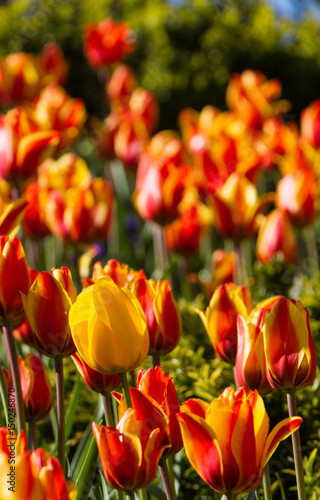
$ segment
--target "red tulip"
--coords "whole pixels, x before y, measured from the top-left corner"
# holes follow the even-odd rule
[[[267,215],[260,227],[257,239],[257,244],[256,248],[258,261],[259,260],[264,263],[269,262],[278,254],[282,255],[285,263],[290,263],[294,261],[297,253],[297,243],[293,227],[287,214],[282,209],[276,209]]]
[[[72,358],[79,372],[83,377],[86,384],[90,389],[98,393],[105,394],[114,390],[118,387],[120,383],[120,379],[118,374],[110,375],[106,375],[93,369],[80,357],[78,353],[72,354]]]

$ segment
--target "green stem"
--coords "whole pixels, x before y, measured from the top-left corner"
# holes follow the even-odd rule
[[[125,371],[124,373],[119,373],[119,376],[122,387],[126,408],[131,408],[132,406],[131,398],[130,394],[129,387],[127,379],[127,375]]]
[[[176,500],[176,495],[173,483],[171,480],[171,478],[167,464],[166,459],[162,457],[159,461],[159,468],[164,486],[167,498],[167,500]]]
[[[114,426],[114,421],[112,408],[111,403],[110,392],[106,392],[105,394],[101,394],[101,397],[104,410],[105,420],[107,426]]]
[[[38,443],[37,434],[36,424],[34,420],[30,420],[28,426],[28,449],[32,452],[38,447]]]
[[[15,392],[15,401],[17,420],[17,424],[18,434],[22,429],[26,434],[25,415],[20,376],[16,347],[9,319],[3,323],[4,340],[8,358]]]
[[[263,484],[264,496],[264,500],[272,500],[272,494],[270,476],[269,465],[267,464],[263,470]]]
[[[315,230],[313,225],[307,225],[303,230],[303,234],[306,246],[307,255],[309,263],[309,274],[311,278],[315,272],[319,274],[319,263],[318,256],[316,239],[315,234]]]
[[[148,500],[148,495],[147,490],[148,489],[144,488],[140,490],[140,496],[141,500]]]
[[[63,359],[61,355],[59,355],[54,357],[54,362],[56,378],[56,386],[57,408],[58,432],[58,457],[64,474],[65,471],[65,407],[64,384],[63,363]]]
[[[6,384],[3,373],[2,367],[0,365],[0,393],[4,412],[5,418],[5,422],[7,423],[3,424],[6,426],[8,421],[8,392]]]
[[[169,266],[169,261],[167,247],[165,239],[164,228],[160,225],[154,222],[153,227],[153,241],[154,251],[155,269],[160,271],[162,279],[166,270]]]
[[[306,495],[304,479],[304,474],[302,457],[300,436],[299,429],[291,435],[292,439],[293,451],[295,465],[297,488],[298,496],[298,500],[306,500]],[[296,397],[295,392],[295,388],[291,388],[293,389],[287,391],[288,412],[290,417],[297,416]]]
[[[153,366],[154,369],[157,366],[161,366],[161,364],[160,357],[158,353],[154,353],[152,356]]]
[[[134,491],[129,491],[131,492],[127,492],[126,495],[126,499],[129,500],[134,500],[135,498]]]

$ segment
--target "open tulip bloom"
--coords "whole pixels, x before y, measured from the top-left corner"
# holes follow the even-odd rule
[[[263,470],[280,442],[298,429],[302,421],[301,417],[288,418],[278,423],[268,436],[269,420],[262,398],[255,389],[255,392],[241,386],[235,393],[229,386],[218,398],[213,400],[210,404],[202,400],[192,399],[182,405],[182,411],[178,416],[181,428],[186,454],[191,464],[206,483],[214,490],[227,495],[234,495],[246,493],[254,490],[261,481]]]

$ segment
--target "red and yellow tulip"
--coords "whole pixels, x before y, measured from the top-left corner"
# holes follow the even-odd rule
[[[120,379],[118,374],[110,375],[106,375],[93,369],[80,357],[78,353],[72,354],[72,358],[79,372],[83,377],[86,384],[91,390],[98,393],[105,394],[114,390],[118,387],[120,383]]]
[[[251,295],[249,290],[244,286],[238,286],[233,283],[219,285],[215,291],[205,312],[197,309],[211,341],[214,349],[219,358],[229,363],[234,363],[236,358],[237,346],[237,317],[239,313],[246,318],[252,309]]]
[[[229,386],[218,398],[213,400],[210,404],[200,400],[190,400],[182,405],[182,412],[177,415],[181,428],[185,451],[190,462],[201,477],[212,489],[226,495],[247,493],[254,490],[260,483],[264,468],[280,442],[298,429],[302,421],[301,417],[288,418],[278,423],[269,435],[269,419],[261,396],[256,392],[241,386],[235,393]]]
[[[64,266],[61,269],[53,269],[51,273],[45,271],[38,274],[35,279],[28,293],[22,295],[26,315],[34,334],[34,338],[37,346],[42,353],[47,356],[52,357],[61,355],[65,357],[77,352],[72,338],[68,320],[68,316],[72,303],[76,301],[77,294],[72,281],[70,270]]]
[[[307,310],[300,301],[289,300],[284,297],[278,300],[270,312],[263,326],[264,344],[266,363],[266,374],[270,384],[275,389],[281,389],[286,390],[303,388],[313,383],[316,372],[316,365],[315,352],[310,324],[309,315]]]
[[[278,254],[280,254],[286,264],[294,261],[297,253],[297,243],[294,230],[287,213],[280,209],[275,209],[266,216],[260,227],[258,234],[256,248],[257,258],[263,263],[269,262]]]

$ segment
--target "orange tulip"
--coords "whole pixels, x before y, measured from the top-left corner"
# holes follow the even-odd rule
[[[138,371],[137,380],[137,387],[143,394],[152,399],[164,412],[168,419],[168,424],[166,428],[166,438],[165,442],[171,446],[163,451],[163,456],[167,457],[171,456],[179,452],[183,446],[181,432],[177,419],[177,415],[180,410],[180,407],[173,381],[166,373],[162,372],[162,366],[156,366],[155,369],[150,368],[144,373],[142,369]]]
[[[118,374],[110,375],[106,375],[93,369],[80,357],[78,353],[76,353],[71,356],[79,372],[83,377],[86,384],[91,390],[98,393],[105,394],[114,390],[118,387],[120,383],[120,379]]]
[[[166,446],[162,442],[167,421],[165,414],[160,408],[151,402],[151,400],[135,389],[137,404],[132,408],[127,409],[120,419],[116,427],[106,426],[99,427],[94,421],[92,425],[93,432],[98,446],[103,471],[107,480],[114,489],[130,492],[146,487],[154,478],[158,462]]]
[[[109,182],[102,178],[97,177],[92,179],[84,185],[71,188],[63,192],[59,190],[52,190],[48,196],[47,207],[47,223],[53,233],[60,237],[66,243],[82,243],[86,244],[98,241],[105,241],[109,233],[113,202],[113,192]]]
[[[319,126],[320,120],[320,98],[311,103],[308,107],[303,110],[301,114],[301,137],[304,139],[315,148],[319,148],[320,144],[320,130]]]
[[[30,54],[22,52],[10,54],[3,60],[3,89],[8,95],[11,102],[15,102],[27,100],[31,101],[35,97],[38,95],[40,89],[41,69],[39,62],[36,57]]]
[[[139,301],[146,316],[150,342],[149,349],[149,354],[153,354],[164,355],[172,351],[178,344],[181,335],[182,327],[180,311],[172,293],[170,285],[167,280],[161,280],[155,281],[142,278],[136,280],[133,284],[132,290]]]
[[[219,358],[229,363],[234,363],[236,358],[237,346],[237,317],[239,313],[246,318],[252,309],[251,295],[249,290],[244,286],[238,286],[233,283],[227,283],[219,286],[215,291],[205,312],[196,309],[200,316],[212,343],[215,351]]]
[[[90,65],[95,69],[111,65],[122,60],[135,49],[136,43],[132,40],[129,26],[125,23],[117,23],[108,18],[103,20],[98,24],[90,23],[86,24],[84,31],[84,52]]]
[[[29,184],[24,192],[28,205],[24,215],[24,228],[26,235],[30,238],[43,238],[51,234],[51,230],[48,226],[46,218],[47,201],[48,197],[48,190],[42,187],[36,182]]]
[[[314,380],[316,372],[316,363],[314,346],[310,327],[309,314],[300,301],[290,300],[283,297],[273,306],[264,324],[263,329],[266,363],[266,372],[270,385],[275,389],[282,389],[286,390],[303,388],[311,384]]]
[[[302,170],[297,170],[287,174],[277,183],[276,200],[276,206],[287,213],[292,223],[298,226],[305,226],[312,222],[316,216],[318,211],[318,204],[319,188],[318,188],[315,176],[312,171]]]
[[[23,247],[20,240],[16,237],[10,241],[7,236],[0,235],[0,321],[2,325],[5,321],[10,320],[15,328],[23,321],[23,311],[24,307],[22,302],[21,293],[28,294],[31,281]]]
[[[53,402],[53,395],[49,379],[41,360],[38,356],[32,353],[26,355],[24,361],[19,355],[18,359],[20,374],[23,399],[26,419],[28,421],[38,421],[44,419],[50,412]]]
[[[106,94],[108,99],[111,103],[112,107],[116,106],[117,107],[127,103],[128,100],[133,91],[137,86],[137,81],[134,73],[132,69],[124,64],[119,64],[115,69],[112,74],[106,85]]]
[[[285,263],[290,263],[294,261],[297,253],[297,243],[293,227],[287,214],[282,209],[276,209],[266,216],[259,230],[256,247],[257,257],[262,263],[270,262],[277,254],[281,255]]]
[[[44,88],[40,93],[40,95],[35,105],[35,112],[36,120],[44,130],[55,130],[61,132],[61,139],[58,146],[58,150],[60,151],[73,144],[78,139],[84,124],[86,117],[86,112],[84,102],[79,98],[71,98],[63,88],[56,83],[52,83]]]
[[[210,404],[200,400],[190,400],[182,405],[182,412],[178,414],[186,454],[191,464],[206,483],[213,489],[221,494],[232,495],[247,493],[254,490],[261,481],[263,470],[280,442],[298,429],[302,421],[301,417],[294,417],[283,420],[276,425],[269,435],[269,419],[265,409],[262,397],[257,392],[241,387],[235,393],[231,388],[227,388],[218,398],[213,400]]]
[[[71,306],[77,298],[77,294],[73,284],[69,268],[63,267],[60,269],[53,269],[51,273],[46,272],[42,272],[38,274],[33,283],[28,294],[22,295],[25,312],[34,333],[35,342],[40,351],[45,355],[51,357],[61,355],[65,357],[77,352],[72,338],[68,320],[68,316]]]
[[[63,52],[61,48],[57,43],[53,42],[47,42],[43,47],[41,52],[38,57],[39,64],[43,73],[41,80],[41,86],[43,87],[50,83],[54,82],[63,86],[66,82],[69,70],[69,64],[64,57]]]
[[[14,430],[9,427],[2,427],[0,430],[0,466],[2,473],[0,477],[0,497],[4,499],[35,500],[76,500],[76,489],[74,483],[65,479],[60,464],[56,458],[50,456],[47,451],[39,448],[31,453],[27,448],[26,436],[22,430],[17,439]]]
[[[258,217],[262,211],[273,199],[272,195],[265,195],[259,198],[256,188],[245,176],[235,172],[229,176],[224,185],[213,193],[211,198],[213,205],[215,219],[215,224],[219,232],[224,236],[232,239],[238,241],[251,236],[258,230]]]
[[[53,154],[56,150],[61,138],[60,132],[55,130],[41,130],[40,127],[31,116],[30,112],[23,108],[16,108],[8,111],[6,115],[0,115],[0,136],[2,139],[0,142],[0,176],[18,185],[36,174],[38,166],[49,156]]]

